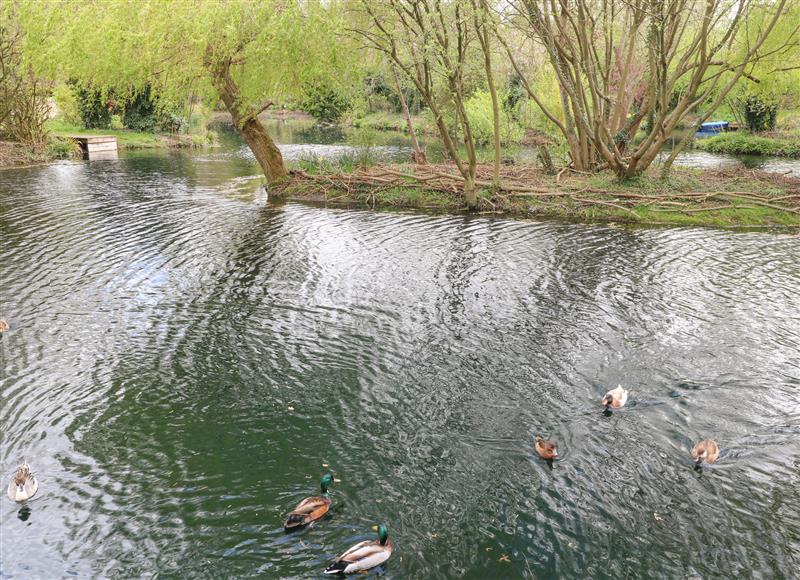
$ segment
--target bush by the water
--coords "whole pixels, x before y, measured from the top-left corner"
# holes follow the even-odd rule
[[[348,98],[334,87],[324,83],[318,83],[308,88],[306,92],[305,97],[302,103],[302,109],[319,121],[330,122],[338,121],[342,116],[350,107],[350,102]]]
[[[80,87],[75,90],[75,95],[77,99],[77,105],[83,127],[88,129],[95,128],[100,128],[104,129],[109,127],[111,123],[112,109],[109,105],[109,100],[108,95],[103,92]]]
[[[183,115],[177,106],[173,105],[163,98],[159,98],[151,92],[151,87],[148,85],[125,100],[124,105],[123,124],[125,128],[143,132],[155,132],[184,133],[189,125],[189,121]]]
[[[748,129],[753,132],[758,132],[771,131],[776,128],[778,105],[775,100],[751,94],[738,100],[738,105],[745,120]]]
[[[800,158],[800,138],[770,138],[758,136],[747,132],[724,133],[707,139],[696,140],[695,144],[698,148],[715,153],[742,155],[758,155]]]
[[[153,132],[159,120],[156,113],[156,104],[152,98],[150,92],[150,87],[146,86],[143,90],[137,92],[126,100],[124,104],[123,125],[127,128],[143,132]]]

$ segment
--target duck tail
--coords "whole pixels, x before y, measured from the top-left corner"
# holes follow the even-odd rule
[[[324,574],[344,574],[346,568],[349,563],[344,561],[339,561],[332,563],[329,567],[325,569]]]
[[[303,514],[290,513],[287,518],[284,524],[284,529],[289,530],[297,528],[302,526],[308,523],[305,515]]]

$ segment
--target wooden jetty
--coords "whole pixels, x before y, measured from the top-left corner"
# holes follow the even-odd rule
[[[109,135],[71,135],[68,137],[78,143],[84,153],[90,160],[97,159],[117,159],[117,137]]]

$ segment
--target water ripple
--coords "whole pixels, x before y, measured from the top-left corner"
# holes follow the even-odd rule
[[[32,577],[76,576],[228,576],[313,577],[348,544],[372,537],[372,524],[387,520],[398,552],[386,568],[388,577],[519,577],[529,569],[538,577],[791,576],[800,563],[800,520],[794,507],[800,476],[800,273],[798,236],[685,228],[639,230],[451,216],[315,209],[298,205],[266,206],[253,194],[252,165],[236,150],[196,154],[130,154],[115,163],[69,163],[0,173],[0,313],[13,327],[0,337],[0,470],[6,477],[23,456],[38,470],[42,488],[26,514],[6,500],[0,509],[3,559],[0,575]],[[300,534],[284,536],[279,524],[287,511],[318,488],[318,477],[328,469],[336,475],[332,516]],[[693,442],[711,435],[723,447],[722,461],[698,474],[688,458]],[[619,382],[631,388],[631,404],[606,418],[598,407],[602,393]],[[550,466],[536,457],[532,439],[539,433],[558,439],[561,459]]]

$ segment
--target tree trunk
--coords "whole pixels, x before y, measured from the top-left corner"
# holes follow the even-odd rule
[[[285,179],[288,175],[280,151],[258,118],[258,113],[250,110],[243,102],[240,91],[230,73],[230,58],[219,62],[212,62],[209,57],[205,63],[211,74],[212,84],[218,92],[227,109],[231,114],[233,125],[243,138],[260,164],[269,184],[275,184]]]
[[[422,150],[417,139],[413,125],[411,115],[404,96],[402,90],[396,70],[395,66],[393,64],[391,68],[397,90],[411,139],[413,152],[412,155],[412,162],[423,165],[427,164],[427,159],[425,151]]]
[[[475,209],[478,207],[477,192],[475,181],[473,176],[466,176],[464,184],[464,192],[465,200],[466,204],[469,209]]]
[[[473,9],[475,12],[475,26],[481,46],[484,57],[484,65],[487,82],[492,102],[493,126],[493,138],[494,154],[493,177],[494,184],[498,186],[500,179],[501,151],[500,118],[500,114],[498,98],[492,70],[491,57],[491,48],[489,35],[487,7],[485,3],[481,3],[481,16],[477,14],[478,10],[473,2]]]
[[[280,150],[271,138],[257,116],[247,119],[239,129],[241,134],[261,166],[269,184],[278,183],[287,177],[287,173]]]
[[[548,149],[546,144],[540,144],[538,147],[538,154],[540,162],[545,173],[549,175],[552,175],[556,173],[554,165]]]

